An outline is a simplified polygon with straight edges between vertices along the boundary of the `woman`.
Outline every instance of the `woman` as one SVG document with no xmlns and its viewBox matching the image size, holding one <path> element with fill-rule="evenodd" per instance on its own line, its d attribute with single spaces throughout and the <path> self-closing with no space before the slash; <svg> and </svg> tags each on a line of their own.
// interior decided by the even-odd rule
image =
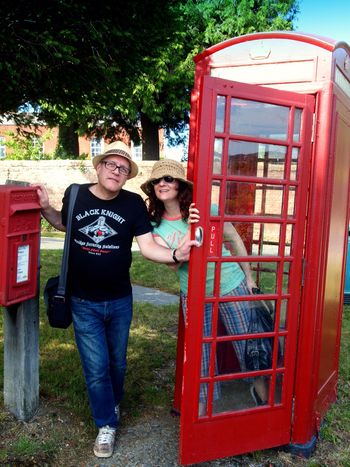
<svg viewBox="0 0 350 467">
<path fill-rule="evenodd" d="M 176 249 L 179 245 L 189 234 L 189 223 L 199 222 L 199 213 L 192 202 L 192 183 L 186 179 L 182 164 L 174 160 L 167 159 L 158 161 L 154 164 L 150 178 L 140 187 L 148 196 L 147 203 L 149 215 L 154 228 L 153 235 L 158 243 L 173 249 L 176 259 Z M 234 296 L 252 294 L 252 290 L 256 285 L 252 277 L 248 261 L 240 264 L 232 262 L 223 262 L 221 268 L 221 277 L 220 290 L 221 296 L 227 295 Z M 229 335 L 247 333 L 251 312 L 249 302 L 244 301 L 236 302 L 221 302 L 219 306 L 220 317 Z M 231 223 L 225 223 L 224 232 L 225 241 L 231 245 L 227 248 L 223 245 L 222 256 L 231 256 L 230 249 L 234 248 L 236 254 L 240 256 L 248 256 L 242 240 Z M 188 262 L 177 265 L 180 281 L 180 294 L 183 310 L 186 314 L 187 306 L 188 276 Z M 255 378 L 251 390 L 252 397 L 257 405 L 263 405 L 267 403 L 268 394 L 265 381 L 261 378 Z M 232 342 L 242 371 L 245 371 L 245 340 Z M 204 344 L 202 355 L 202 375 L 208 375 L 209 359 L 209 344 Z M 205 309 L 204 326 L 204 335 L 209 337 L 211 324 L 211 305 L 207 304 Z M 207 385 L 202 384 L 200 391 L 199 415 L 204 415 L 207 396 Z M 210 264 L 207 274 L 207 295 L 213 283 L 214 271 Z M 214 399 L 219 399 L 219 387 L 216 383 L 214 390 Z"/>
</svg>

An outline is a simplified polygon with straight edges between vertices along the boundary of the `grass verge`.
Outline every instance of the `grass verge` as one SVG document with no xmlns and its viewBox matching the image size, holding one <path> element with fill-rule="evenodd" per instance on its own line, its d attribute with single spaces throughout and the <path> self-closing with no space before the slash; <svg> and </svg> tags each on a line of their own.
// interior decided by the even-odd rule
<svg viewBox="0 0 350 467">
<path fill-rule="evenodd" d="M 133 258 L 130 273 L 131 279 L 133 283 L 147 287 L 155 288 L 170 293 L 179 294 L 179 282 L 177 273 L 164 264 L 155 263 L 147 260 L 138 252 L 133 252 Z"/>
<path fill-rule="evenodd" d="M 0 466 L 36 465 L 73 466 L 84 465 L 84 460 L 91 455 L 91 441 L 95 434 L 88 405 L 85 386 L 72 328 L 65 330 L 56 330 L 49 327 L 46 319 L 41 290 L 40 297 L 40 411 L 29 423 L 16 421 L 3 407 L 3 344 L 2 323 L 0 328 Z M 152 415 L 157 408 L 163 409 L 170 407 L 173 394 L 178 305 L 157 307 L 136 302 L 128 352 L 128 367 L 125 396 L 122 405 L 122 423 L 128 426 L 134 424 L 144 415 Z M 260 465 L 350 466 L 350 403 L 349 399 L 350 383 L 350 306 L 345 306 L 344 311 L 340 363 L 338 399 L 327 414 L 321 433 L 321 441 L 314 456 L 307 460 L 295 460 L 286 454 L 269 451 L 254 452 L 249 455 L 250 465 Z M 166 266 L 148 262 L 135 251 L 131 272 L 132 282 L 177 293 L 179 285 L 176 274 Z M 49 276 L 57 275 L 62 251 L 57 250 L 42 250 L 41 289 Z"/>
</svg>

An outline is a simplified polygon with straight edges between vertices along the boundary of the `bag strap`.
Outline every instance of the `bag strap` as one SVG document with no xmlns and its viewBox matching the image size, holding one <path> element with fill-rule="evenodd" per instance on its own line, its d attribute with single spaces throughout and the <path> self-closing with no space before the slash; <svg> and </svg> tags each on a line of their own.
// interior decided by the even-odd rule
<svg viewBox="0 0 350 467">
<path fill-rule="evenodd" d="M 57 294 L 63 296 L 65 295 L 66 284 L 68 268 L 68 260 L 70 243 L 71 233 L 71 225 L 73 210 L 76 199 L 79 189 L 79 184 L 72 184 L 69 200 L 68 209 L 66 229 L 63 252 L 61 267 L 61 269 L 57 291 Z"/>
</svg>

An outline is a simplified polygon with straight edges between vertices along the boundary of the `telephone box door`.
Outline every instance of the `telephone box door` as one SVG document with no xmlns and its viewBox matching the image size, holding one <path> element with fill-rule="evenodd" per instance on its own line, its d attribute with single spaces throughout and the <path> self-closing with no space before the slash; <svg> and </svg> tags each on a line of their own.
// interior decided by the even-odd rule
<svg viewBox="0 0 350 467">
<path fill-rule="evenodd" d="M 253 85 L 249 85 L 206 76 L 202 81 L 195 134 L 191 139 L 196 145 L 194 161 L 194 199 L 201 215 L 199 226 L 203 234 L 203 244 L 191 252 L 189 287 L 187 305 L 180 429 L 180 462 L 185 465 L 290 443 L 292 420 L 294 370 L 296 353 L 298 314 L 302 288 L 303 251 L 311 150 L 314 97 Z"/>
</svg>

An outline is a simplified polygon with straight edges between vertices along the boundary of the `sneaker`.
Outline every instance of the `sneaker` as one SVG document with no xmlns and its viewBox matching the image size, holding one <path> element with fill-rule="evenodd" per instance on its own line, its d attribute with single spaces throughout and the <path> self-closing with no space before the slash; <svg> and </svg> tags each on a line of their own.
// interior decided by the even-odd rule
<svg viewBox="0 0 350 467">
<path fill-rule="evenodd" d="M 93 450 L 96 457 L 103 458 L 107 458 L 112 456 L 114 448 L 115 440 L 116 429 L 107 425 L 99 429 L 99 432 L 95 441 L 94 448 Z"/>
<path fill-rule="evenodd" d="M 253 384 L 252 386 L 251 384 L 250 388 L 250 392 L 253 399 L 256 405 L 257 406 L 267 405 L 267 401 L 263 401 L 258 394 Z"/>
<path fill-rule="evenodd" d="M 120 407 L 118 403 L 115 407 L 115 413 L 117 421 L 118 424 L 120 420 Z"/>
</svg>

